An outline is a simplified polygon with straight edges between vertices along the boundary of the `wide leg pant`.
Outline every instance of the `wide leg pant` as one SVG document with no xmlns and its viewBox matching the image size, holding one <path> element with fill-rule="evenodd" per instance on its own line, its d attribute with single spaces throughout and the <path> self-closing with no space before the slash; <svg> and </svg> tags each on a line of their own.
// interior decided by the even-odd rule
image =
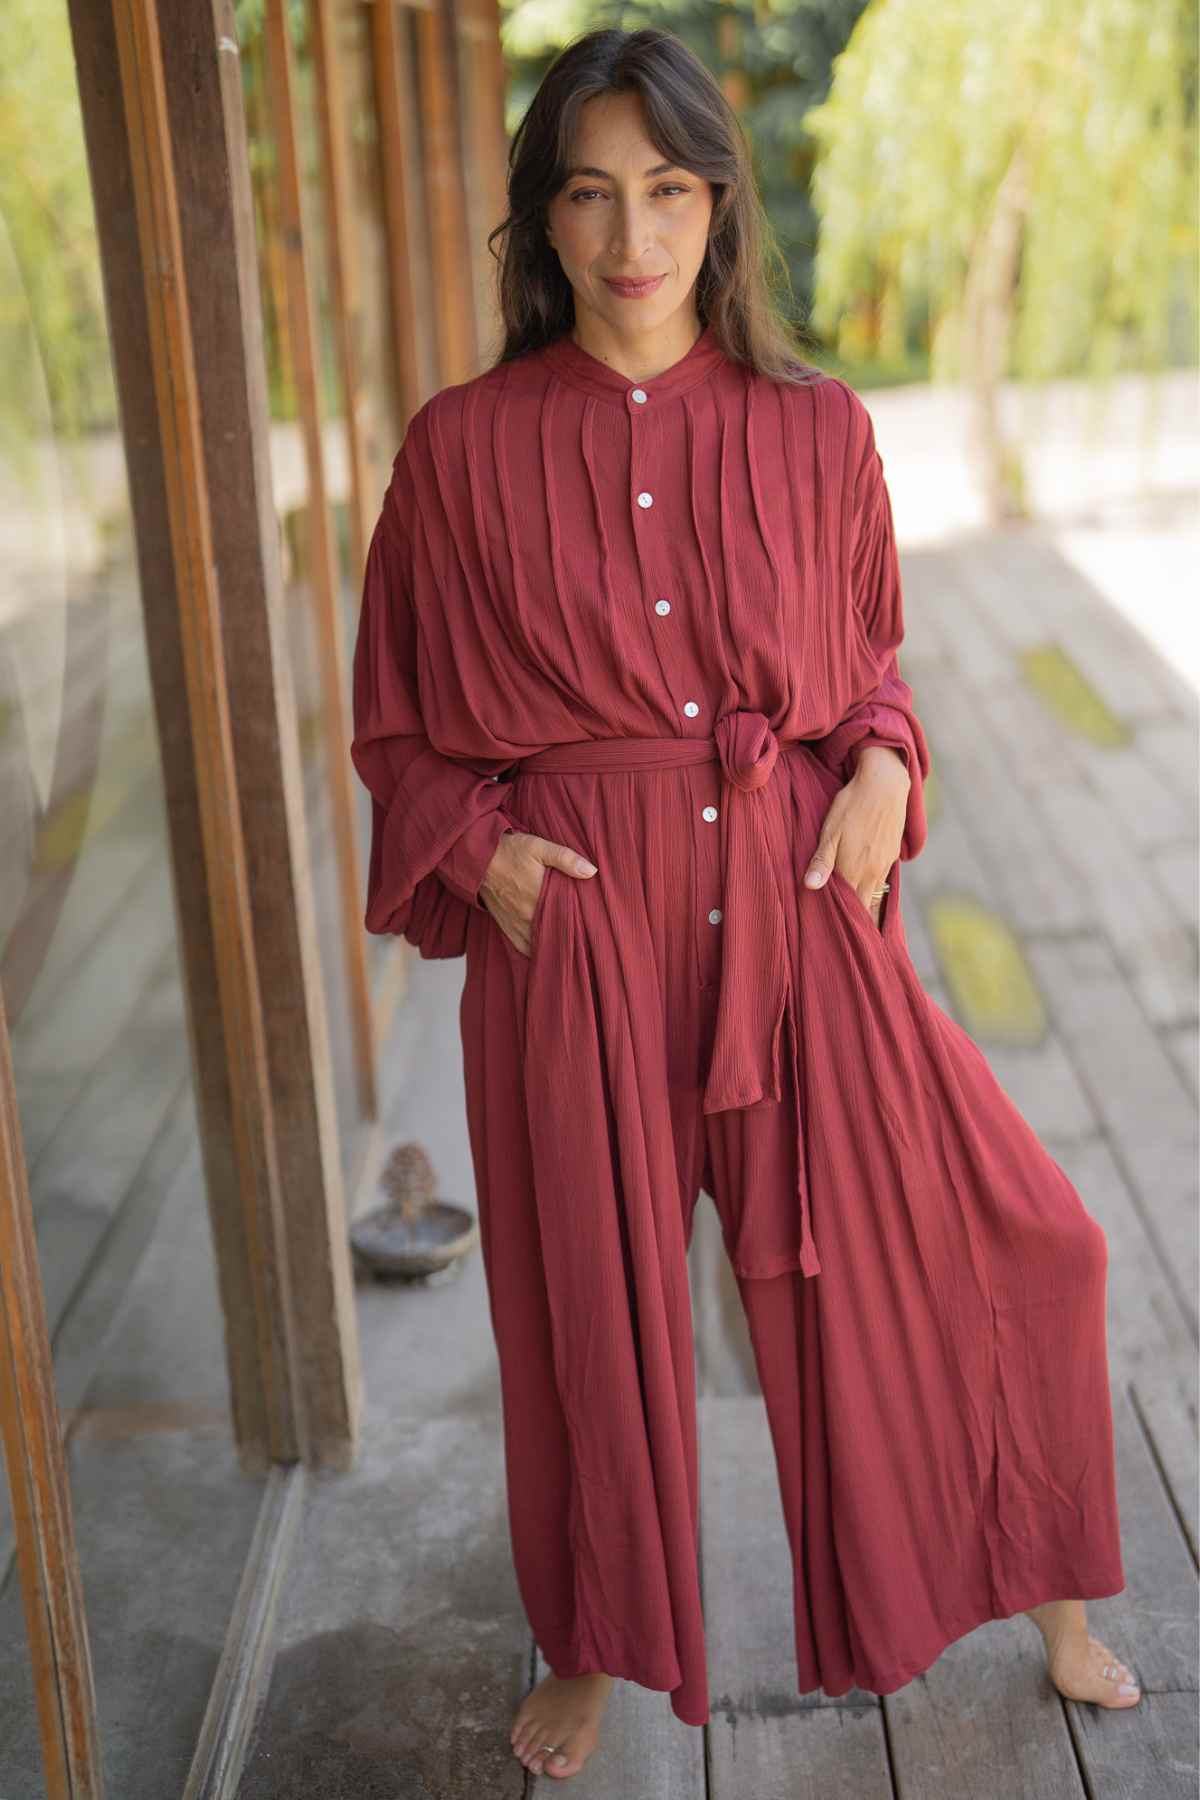
<svg viewBox="0 0 1200 1800">
<path fill-rule="evenodd" d="M 585 882 L 549 869 L 535 911 L 532 952 L 525 958 L 483 909 L 471 921 L 461 1013 L 467 1104 L 489 1303 L 500 1368 L 511 1544 L 519 1588 L 538 1647 L 559 1676 L 599 1669 L 669 1693 L 678 1718 L 707 1723 L 709 1700 L 698 1565 L 698 1454 L 687 1252 L 699 1190 L 713 1195 L 745 1310 L 773 1442 L 792 1560 L 798 1692 L 895 1691 L 975 1625 L 1055 1598 L 1108 1596 L 1123 1590 L 1106 1343 L 1107 1238 L 1060 1167 L 1004 1093 L 979 1049 L 921 987 L 904 940 L 897 866 L 879 928 L 842 877 L 811 893 L 801 882 L 836 782 L 801 746 L 788 746 L 785 787 L 795 880 L 795 973 L 802 1005 L 805 1145 L 821 1273 L 738 1274 L 748 1206 L 795 1192 L 796 1123 L 788 1099 L 705 1115 L 700 1108 L 721 975 L 720 872 L 699 822 L 721 800 L 718 772 L 709 764 L 628 775 L 518 776 L 510 809 L 531 830 L 589 855 L 601 872 Z"/>
</svg>

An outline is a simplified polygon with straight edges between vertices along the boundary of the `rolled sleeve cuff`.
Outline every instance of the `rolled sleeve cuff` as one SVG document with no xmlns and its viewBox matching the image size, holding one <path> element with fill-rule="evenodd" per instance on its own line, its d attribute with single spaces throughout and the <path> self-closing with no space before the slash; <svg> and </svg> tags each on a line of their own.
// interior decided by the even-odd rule
<svg viewBox="0 0 1200 1800">
<path fill-rule="evenodd" d="M 517 829 L 501 807 L 476 817 L 437 864 L 438 875 L 451 892 L 467 904 L 485 910 L 479 891 L 501 837 L 506 831 Z"/>
</svg>

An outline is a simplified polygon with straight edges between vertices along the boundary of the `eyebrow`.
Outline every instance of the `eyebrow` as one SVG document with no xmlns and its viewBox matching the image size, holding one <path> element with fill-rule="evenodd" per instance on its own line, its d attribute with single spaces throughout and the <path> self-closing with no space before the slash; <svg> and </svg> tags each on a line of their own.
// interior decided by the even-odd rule
<svg viewBox="0 0 1200 1800">
<path fill-rule="evenodd" d="M 566 178 L 568 180 L 576 176 L 585 176 L 610 180 L 616 179 L 610 172 L 591 166 L 577 166 L 568 170 Z M 680 166 L 669 162 L 662 162 L 644 171 L 643 179 L 649 179 L 672 170 Z"/>
</svg>

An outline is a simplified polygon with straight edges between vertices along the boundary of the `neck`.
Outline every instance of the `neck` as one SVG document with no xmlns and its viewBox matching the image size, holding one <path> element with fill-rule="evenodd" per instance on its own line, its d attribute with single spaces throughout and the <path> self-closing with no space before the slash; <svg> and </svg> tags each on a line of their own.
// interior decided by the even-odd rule
<svg viewBox="0 0 1200 1800">
<path fill-rule="evenodd" d="M 632 381 L 650 381 L 682 359 L 697 341 L 704 328 L 694 308 L 682 309 L 658 326 L 648 331 L 618 333 L 605 319 L 577 308 L 575 322 L 570 333 L 571 340 L 586 352 Z"/>
</svg>

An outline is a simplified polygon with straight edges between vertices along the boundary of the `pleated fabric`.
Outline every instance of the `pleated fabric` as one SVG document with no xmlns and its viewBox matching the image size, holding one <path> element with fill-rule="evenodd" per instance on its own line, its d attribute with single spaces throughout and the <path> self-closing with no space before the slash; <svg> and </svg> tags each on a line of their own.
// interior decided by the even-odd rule
<svg viewBox="0 0 1200 1800">
<path fill-rule="evenodd" d="M 928 744 L 898 663 L 904 612 L 890 501 L 867 407 L 842 380 L 771 383 L 726 356 L 708 327 L 680 362 L 638 387 L 566 338 L 435 396 L 409 422 L 370 548 L 354 662 L 354 763 L 373 801 L 366 929 L 402 934 L 426 956 L 466 955 L 461 1021 L 468 1122 L 504 1411 L 510 1529 L 517 1579 L 540 1649 L 560 1676 L 598 1669 L 668 1692 L 677 1717 L 701 1725 L 710 1716 L 699 1570 L 695 1372 L 686 1256 L 698 1192 L 712 1194 L 746 1314 L 773 1439 L 793 1566 L 798 1690 L 892 1692 L 972 1626 L 1051 1598 L 1108 1596 L 1123 1589 L 1106 1352 L 1107 1240 L 1068 1179 L 1000 1087 L 980 1050 L 921 988 L 903 934 L 900 866 L 924 847 Z M 904 834 L 878 925 L 839 872 L 819 891 L 802 885 L 826 812 L 866 742 L 891 745 L 911 775 Z M 594 878 L 545 869 L 526 958 L 481 904 L 479 888 L 500 836 L 512 828 L 566 844 L 598 865 Z"/>
</svg>

